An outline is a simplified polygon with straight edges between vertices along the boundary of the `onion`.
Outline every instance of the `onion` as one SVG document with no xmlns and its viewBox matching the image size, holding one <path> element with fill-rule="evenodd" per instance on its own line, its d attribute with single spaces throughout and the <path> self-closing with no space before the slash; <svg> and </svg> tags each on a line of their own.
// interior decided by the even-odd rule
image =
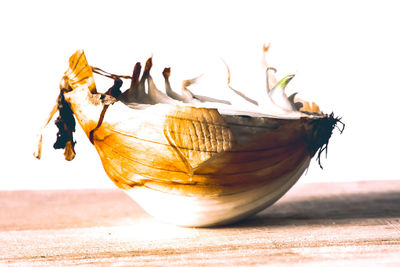
<svg viewBox="0 0 400 267">
<path fill-rule="evenodd" d="M 321 112 L 318 106 L 285 94 L 285 87 L 294 76 L 289 75 L 278 81 L 275 77 L 275 70 L 265 63 L 267 78 L 267 88 L 264 98 L 255 101 L 230 86 L 230 73 L 228 67 L 228 84 L 230 89 L 239 96 L 244 105 L 232 105 L 229 100 L 222 100 L 193 94 L 187 87 L 196 80 L 184 80 L 181 94 L 174 93 L 169 82 L 170 68 L 164 70 L 166 93 L 159 91 L 150 74 L 152 60 L 148 59 L 140 80 L 141 64 L 136 64 L 132 77 L 111 74 L 88 64 L 84 52 L 80 50 L 71 56 L 68 69 L 62 79 L 58 104 L 53 109 L 47 124 L 58 108 L 60 112 L 59 120 L 64 123 L 64 132 L 60 129 L 59 136 L 65 139 L 66 159 L 71 160 L 75 154 L 71 123 L 66 119 L 70 116 L 60 106 L 60 100 L 64 99 L 76 119 L 98 152 L 105 170 L 110 179 L 143 207 L 147 212 L 164 221 L 179 225 L 192 227 L 221 225 L 237 221 L 260 211 L 280 198 L 299 178 L 308 167 L 311 159 L 316 155 L 319 161 L 321 152 L 326 149 L 333 130 L 340 120 L 332 114 L 328 115 Z M 93 76 L 93 72 L 115 79 L 114 86 L 105 93 L 98 93 Z M 122 78 L 131 78 L 131 84 L 129 89 L 121 93 Z M 40 158 L 41 137 L 39 133 L 40 140 L 36 157 Z M 264 47 L 265 53 L 270 47 Z"/>
</svg>

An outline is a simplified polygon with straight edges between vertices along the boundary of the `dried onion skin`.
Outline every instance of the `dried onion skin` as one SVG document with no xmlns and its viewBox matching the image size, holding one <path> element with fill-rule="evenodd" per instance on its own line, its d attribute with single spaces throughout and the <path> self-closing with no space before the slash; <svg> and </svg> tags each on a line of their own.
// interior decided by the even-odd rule
<svg viewBox="0 0 400 267">
<path fill-rule="evenodd" d="M 280 81 L 270 74 L 269 88 L 266 93 L 273 106 L 272 112 L 265 112 L 264 105 L 244 96 L 244 100 L 255 106 L 251 111 L 236 110 L 229 102 L 199 97 L 184 88 L 181 95 L 173 92 L 169 86 L 170 69 L 166 69 L 164 73 L 167 95 L 157 89 L 150 75 L 151 65 L 146 67 L 140 80 L 140 64 L 136 65 L 130 88 L 122 94 L 98 93 L 93 75 L 93 68 L 89 65 L 83 51 L 79 50 L 69 59 L 69 67 L 62 80 L 61 91 L 78 122 L 98 152 L 105 171 L 112 181 L 134 199 L 147 211 L 159 219 L 179 225 L 192 227 L 221 225 L 237 221 L 260 211 L 280 198 L 300 177 L 309 166 L 311 158 L 325 149 L 331 136 L 332 131 L 339 120 L 332 115 L 323 114 L 316 105 L 286 95 L 284 91 L 286 84 L 294 77 L 288 76 Z M 147 81 L 148 92 L 143 91 Z"/>
</svg>

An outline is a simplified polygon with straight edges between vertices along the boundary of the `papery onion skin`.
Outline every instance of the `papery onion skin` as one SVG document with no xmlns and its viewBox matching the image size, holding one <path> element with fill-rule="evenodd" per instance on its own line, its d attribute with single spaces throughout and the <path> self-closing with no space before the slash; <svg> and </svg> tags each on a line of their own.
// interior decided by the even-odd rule
<svg viewBox="0 0 400 267">
<path fill-rule="evenodd" d="M 311 107 L 307 102 L 286 96 L 284 89 L 293 76 L 288 76 L 267 90 L 272 113 L 265 113 L 267 105 L 253 101 L 241 94 L 245 101 L 255 104 L 251 111 L 236 110 L 228 101 L 197 97 L 185 88 L 181 91 L 187 94 L 186 98 L 172 91 L 169 82 L 170 69 L 166 69 L 163 74 L 166 81 L 167 95 L 158 90 L 150 75 L 151 61 L 147 63 L 141 79 L 139 81 L 140 64 L 136 65 L 130 89 L 114 98 L 111 93 L 99 94 L 94 81 L 92 69 L 87 62 L 83 51 L 77 51 L 69 60 L 70 65 L 62 80 L 64 95 L 80 125 L 95 146 L 107 174 L 113 182 L 139 202 L 148 212 L 165 221 L 185 226 L 210 226 L 234 222 L 257 212 L 276 201 L 297 181 L 309 164 L 312 157 L 326 147 L 334 127 L 339 119 L 323 114 L 315 104 Z M 148 94 L 143 90 L 146 81 L 149 89 Z"/>
</svg>

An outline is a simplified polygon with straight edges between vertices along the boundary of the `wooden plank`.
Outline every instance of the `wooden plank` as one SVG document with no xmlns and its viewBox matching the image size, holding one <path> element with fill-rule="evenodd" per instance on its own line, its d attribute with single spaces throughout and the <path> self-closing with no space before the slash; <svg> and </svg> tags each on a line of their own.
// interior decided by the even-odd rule
<svg viewBox="0 0 400 267">
<path fill-rule="evenodd" d="M 105 264 L 167 266 L 174 265 L 278 265 L 295 264 L 301 266 L 352 266 L 357 265 L 380 266 L 385 265 L 396 266 L 400 261 L 400 181 L 299 184 L 274 205 L 259 214 L 240 223 L 224 227 L 205 229 L 182 228 L 158 222 L 143 212 L 141 208 L 118 190 L 17 191 L 0 191 L 0 265 L 39 265 Z"/>
</svg>

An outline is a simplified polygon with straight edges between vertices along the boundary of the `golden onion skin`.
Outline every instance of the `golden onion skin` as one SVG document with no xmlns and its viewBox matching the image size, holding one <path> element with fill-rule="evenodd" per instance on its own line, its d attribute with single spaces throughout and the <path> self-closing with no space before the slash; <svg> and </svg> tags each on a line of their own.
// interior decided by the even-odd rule
<svg viewBox="0 0 400 267">
<path fill-rule="evenodd" d="M 92 69 L 87 62 L 83 51 L 77 51 L 71 58 L 61 86 L 64 96 L 80 125 L 95 146 L 107 174 L 115 184 L 126 192 L 151 214 L 165 221 L 184 226 L 212 226 L 234 222 L 258 212 L 279 199 L 299 178 L 310 164 L 311 158 L 327 144 L 334 126 L 338 120 L 331 116 L 323 114 L 314 106 L 290 116 L 280 116 L 257 113 L 226 112 L 222 109 L 200 105 L 171 102 L 130 107 L 115 100 L 105 105 L 104 95 L 98 94 L 94 80 Z M 99 124 L 99 119 L 105 106 L 107 111 Z"/>
</svg>

